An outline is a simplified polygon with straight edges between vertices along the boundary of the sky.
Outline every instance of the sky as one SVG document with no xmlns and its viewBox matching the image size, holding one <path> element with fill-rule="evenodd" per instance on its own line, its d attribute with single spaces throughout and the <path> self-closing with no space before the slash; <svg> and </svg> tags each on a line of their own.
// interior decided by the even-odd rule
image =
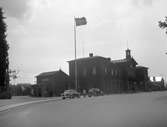
<svg viewBox="0 0 167 127">
<path fill-rule="evenodd" d="M 64 70 L 68 75 L 68 60 L 74 59 L 74 17 L 86 17 L 88 24 L 83 26 L 77 27 L 77 57 L 87 57 L 89 53 L 100 56 L 109 57 L 113 60 L 117 59 L 121 59 L 125 57 L 125 51 L 127 47 L 131 49 L 131 53 L 139 65 L 149 67 L 149 76 L 162 76 L 167 77 L 167 71 L 166 67 L 167 63 L 167 55 L 164 54 L 167 52 L 167 36 L 164 31 L 158 27 L 158 21 L 163 20 L 165 16 L 167 16 L 166 0 L 0 0 L 0 6 L 4 9 L 5 21 L 7 25 L 7 40 L 10 47 L 9 52 L 10 68 L 13 69 L 18 70 L 18 76 L 17 83 L 36 83 L 36 76 L 42 72 L 54 71 L 60 69 Z"/>
</svg>

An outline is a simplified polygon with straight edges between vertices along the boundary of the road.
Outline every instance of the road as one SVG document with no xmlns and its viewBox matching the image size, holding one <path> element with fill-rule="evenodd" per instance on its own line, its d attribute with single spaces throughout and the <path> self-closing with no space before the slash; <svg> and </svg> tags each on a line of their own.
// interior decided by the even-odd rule
<svg viewBox="0 0 167 127">
<path fill-rule="evenodd" d="M 163 92 L 157 92 L 143 93 L 131 94 L 111 95 L 98 97 L 74 99 L 69 100 L 64 100 L 52 101 L 45 103 L 32 104 L 15 108 L 8 111 L 0 112 L 0 127 L 167 127 L 167 91 Z"/>
</svg>

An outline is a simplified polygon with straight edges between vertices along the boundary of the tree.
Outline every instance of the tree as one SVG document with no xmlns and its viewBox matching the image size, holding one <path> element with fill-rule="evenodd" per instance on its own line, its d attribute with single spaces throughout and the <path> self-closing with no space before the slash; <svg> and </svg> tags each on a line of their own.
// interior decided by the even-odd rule
<svg viewBox="0 0 167 127">
<path fill-rule="evenodd" d="M 163 29 L 166 29 L 166 32 L 165 32 L 167 35 L 167 15 L 165 18 L 165 21 L 159 21 L 158 24 L 159 22 L 159 27 Z M 165 54 L 167 55 L 167 51 Z"/>
<path fill-rule="evenodd" d="M 12 80 L 13 84 L 11 85 L 15 85 L 16 80 L 18 77 L 19 71 L 15 69 L 9 69 L 9 78 L 11 82 Z"/>
<path fill-rule="evenodd" d="M 0 99 L 11 98 L 9 88 L 9 67 L 8 52 L 9 47 L 7 43 L 6 36 L 6 31 L 7 27 L 4 21 L 5 17 L 3 15 L 3 11 L 1 7 L 0 9 Z"/>
<path fill-rule="evenodd" d="M 166 35 L 167 33 L 167 17 L 165 17 L 165 21 L 159 21 L 158 24 L 159 22 L 159 27 L 163 29 L 166 29 Z"/>
</svg>

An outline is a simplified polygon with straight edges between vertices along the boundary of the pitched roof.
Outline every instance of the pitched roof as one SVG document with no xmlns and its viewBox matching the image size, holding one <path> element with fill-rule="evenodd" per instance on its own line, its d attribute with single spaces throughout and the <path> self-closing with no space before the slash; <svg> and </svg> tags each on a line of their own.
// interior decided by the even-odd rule
<svg viewBox="0 0 167 127">
<path fill-rule="evenodd" d="M 143 69 L 148 69 L 148 67 L 142 66 L 136 66 L 136 68 Z"/>
<path fill-rule="evenodd" d="M 127 58 L 123 59 L 115 60 L 110 61 L 115 64 L 121 64 L 129 62 L 133 62 L 137 65 L 138 64 L 135 60 L 134 58 L 126 59 Z"/>
<path fill-rule="evenodd" d="M 45 72 L 41 73 L 38 75 L 36 76 L 49 76 L 54 75 L 59 71 L 53 71 L 49 72 Z"/>
<path fill-rule="evenodd" d="M 120 59 L 118 60 L 113 60 L 110 62 L 115 63 L 124 63 L 129 61 L 126 59 Z"/>
<path fill-rule="evenodd" d="M 41 73 L 38 75 L 36 76 L 50 76 L 58 74 L 58 73 L 63 72 L 65 74 L 67 73 L 65 73 L 61 70 L 59 70 L 57 71 L 45 72 Z"/>
<path fill-rule="evenodd" d="M 88 57 L 80 58 L 76 59 L 78 61 L 88 61 L 94 59 L 100 58 L 101 59 L 107 60 L 107 58 L 100 56 L 91 56 L 93 57 Z M 67 61 L 67 62 L 71 62 L 75 61 L 75 58 L 74 60 Z"/>
</svg>

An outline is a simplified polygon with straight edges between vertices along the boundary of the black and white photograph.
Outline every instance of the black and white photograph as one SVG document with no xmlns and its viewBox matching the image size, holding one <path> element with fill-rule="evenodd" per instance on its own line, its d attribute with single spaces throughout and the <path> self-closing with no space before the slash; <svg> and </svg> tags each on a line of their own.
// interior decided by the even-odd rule
<svg viewBox="0 0 167 127">
<path fill-rule="evenodd" d="M 167 127 L 167 0 L 0 0 L 0 127 Z"/>
</svg>

